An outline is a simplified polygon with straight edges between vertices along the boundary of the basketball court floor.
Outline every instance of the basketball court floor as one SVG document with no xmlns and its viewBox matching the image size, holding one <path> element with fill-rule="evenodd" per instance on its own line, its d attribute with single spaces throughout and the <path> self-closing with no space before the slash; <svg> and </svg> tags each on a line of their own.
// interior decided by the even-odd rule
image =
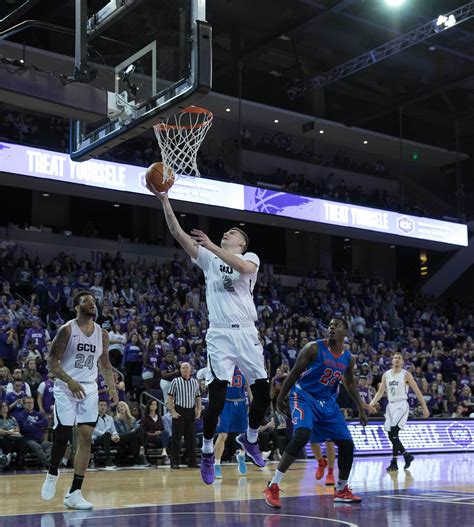
<svg viewBox="0 0 474 527">
<path fill-rule="evenodd" d="M 63 471 L 58 487 L 57 497 L 52 502 L 43 502 L 39 494 L 45 473 L 37 472 L 14 474 L 3 473 L 0 477 L 0 527 L 151 527 L 157 525 L 165 527 L 258 526 L 270 527 L 285 526 L 296 527 L 311 526 L 418 527 L 474 525 L 474 455 L 470 453 L 418 455 L 408 471 L 401 469 L 396 474 L 387 474 L 385 469 L 389 462 L 389 457 L 356 458 L 350 485 L 364 499 L 360 505 L 334 504 L 332 497 L 332 490 L 314 479 L 315 460 L 297 463 L 292 466 L 282 484 L 282 507 L 280 511 L 268 508 L 262 497 L 262 492 L 277 464 L 271 463 L 263 470 L 249 465 L 247 478 L 239 476 L 236 465 L 223 465 L 223 479 L 210 486 L 202 484 L 198 470 L 185 468 L 178 471 L 169 468 L 105 471 L 96 471 L 88 474 L 83 490 L 85 497 L 94 503 L 96 509 L 86 512 L 66 510 L 62 505 L 62 496 L 71 480 L 71 471 Z"/>
</svg>

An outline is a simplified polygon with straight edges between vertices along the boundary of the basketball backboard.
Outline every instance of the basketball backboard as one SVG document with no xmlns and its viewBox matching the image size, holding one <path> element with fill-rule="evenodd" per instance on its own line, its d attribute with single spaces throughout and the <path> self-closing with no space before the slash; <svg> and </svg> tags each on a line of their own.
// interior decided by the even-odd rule
<svg viewBox="0 0 474 527">
<path fill-rule="evenodd" d="M 75 59 L 76 73 L 83 81 L 107 91 L 108 116 L 95 122 L 71 121 L 71 134 L 70 155 L 73 160 L 80 161 L 100 154 L 149 129 L 161 118 L 167 117 L 183 108 L 196 103 L 210 90 L 212 79 L 212 29 L 205 21 L 205 0 L 111 0 L 92 16 L 87 11 L 86 0 L 76 0 L 76 54 Z"/>
</svg>

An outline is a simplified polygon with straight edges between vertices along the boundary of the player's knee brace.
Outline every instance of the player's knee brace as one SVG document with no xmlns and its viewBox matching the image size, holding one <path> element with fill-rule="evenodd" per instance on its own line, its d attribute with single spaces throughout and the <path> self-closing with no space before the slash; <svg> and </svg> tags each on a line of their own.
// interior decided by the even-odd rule
<svg viewBox="0 0 474 527">
<path fill-rule="evenodd" d="M 251 387 L 253 398 L 249 411 L 249 426 L 254 429 L 256 429 L 261 425 L 271 401 L 270 398 L 270 387 L 268 379 L 259 379 L 252 384 Z"/>
<path fill-rule="evenodd" d="M 388 433 L 389 438 L 392 442 L 398 440 L 399 438 L 398 433 L 399 435 L 399 428 L 397 425 L 396 427 L 392 427 Z"/>
<path fill-rule="evenodd" d="M 266 411 L 271 402 L 270 395 L 270 384 L 268 379 L 259 379 L 252 384 L 251 387 L 253 398 L 252 402 L 254 406 L 263 410 Z"/>
<path fill-rule="evenodd" d="M 216 415 L 218 417 L 224 408 L 228 383 L 227 381 L 222 381 L 215 378 L 209 385 L 209 404 L 206 412 Z"/>
<path fill-rule="evenodd" d="M 59 424 L 54 430 L 54 444 L 62 445 L 66 446 L 70 441 L 72 444 L 72 438 L 73 426 L 66 426 Z"/>
<path fill-rule="evenodd" d="M 293 437 L 285 449 L 286 453 L 295 458 L 296 458 L 300 450 L 305 447 L 309 440 L 310 436 L 310 429 L 306 428 L 298 428 L 295 432 Z"/>
</svg>

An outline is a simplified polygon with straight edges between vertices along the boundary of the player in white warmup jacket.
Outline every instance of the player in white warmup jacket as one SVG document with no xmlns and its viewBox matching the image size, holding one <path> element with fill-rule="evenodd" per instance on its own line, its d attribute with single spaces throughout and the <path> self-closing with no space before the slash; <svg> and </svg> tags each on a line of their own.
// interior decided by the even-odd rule
<svg viewBox="0 0 474 527">
<path fill-rule="evenodd" d="M 51 463 L 41 491 L 42 498 L 48 501 L 54 498 L 59 475 L 58 468 L 67 447 L 68 442 L 72 440 L 73 426 L 77 427 L 78 444 L 74 462 L 74 475 L 72 484 L 65 496 L 63 502 L 65 506 L 72 509 L 89 510 L 94 506 L 83 498 L 81 490 L 83 479 L 89 463 L 92 433 L 98 420 L 98 389 L 96 380 L 98 375 L 98 362 L 109 390 L 111 404 L 117 404 L 118 398 L 108 352 L 109 339 L 107 331 L 94 322 L 97 311 L 94 297 L 86 290 L 74 296 L 74 305 L 77 317 L 60 327 L 48 355 L 48 368 L 55 377 L 54 392 L 55 401 L 54 412 L 54 439 L 51 454 Z"/>
<path fill-rule="evenodd" d="M 208 359 L 206 380 L 209 386 L 209 404 L 203 415 L 203 442 L 201 462 L 201 477 L 206 484 L 212 484 L 215 478 L 215 461 L 213 440 L 219 416 L 225 405 L 227 386 L 232 380 L 235 365 L 239 368 L 247 380 L 253 395 L 253 399 L 249 410 L 249 424 L 246 432 L 238 436 L 236 440 L 255 464 L 263 468 L 265 464 L 258 447 L 258 429 L 270 403 L 268 375 L 265 368 L 263 350 L 255 324 L 257 314 L 253 298 L 253 290 L 257 277 L 260 261 L 256 253 L 246 252 L 249 240 L 245 232 L 235 226 L 223 234 L 220 247 L 213 243 L 204 232 L 194 229 L 190 235 L 183 231 L 173 211 L 167 193 L 159 193 L 149 184 L 148 189 L 157 196 L 162 203 L 166 221 L 170 232 L 191 258 L 204 272 L 206 284 L 206 298 L 209 315 L 209 328 L 206 335 L 207 354 Z"/>
<path fill-rule="evenodd" d="M 421 406 L 424 418 L 428 418 L 430 414 L 422 394 L 412 375 L 407 371 L 403 369 L 403 356 L 401 352 L 395 351 L 392 355 L 392 368 L 383 374 L 380 386 L 369 406 L 375 409 L 375 405 L 383 396 L 387 391 L 388 402 L 384 427 L 387 432 L 393 447 L 393 457 L 391 463 L 387 469 L 389 472 L 398 470 L 397 457 L 399 453 L 403 455 L 405 460 L 404 470 L 408 469 L 414 458 L 412 454 L 408 453 L 399 439 L 399 431 L 404 428 L 408 418 L 409 412 L 409 407 L 407 399 L 408 386 L 410 387 L 416 395 Z"/>
</svg>

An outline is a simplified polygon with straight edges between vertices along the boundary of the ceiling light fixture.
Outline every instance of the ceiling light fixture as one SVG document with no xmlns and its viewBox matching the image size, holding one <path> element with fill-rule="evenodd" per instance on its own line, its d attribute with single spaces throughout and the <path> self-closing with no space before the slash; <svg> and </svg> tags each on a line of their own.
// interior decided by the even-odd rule
<svg viewBox="0 0 474 527">
<path fill-rule="evenodd" d="M 119 208 L 120 206 L 120 204 L 115 203 L 112 205 L 116 208 Z"/>
<path fill-rule="evenodd" d="M 324 134 L 324 130 L 319 130 L 320 135 L 321 134 Z"/>
<path fill-rule="evenodd" d="M 295 234 L 300 234 L 300 231 L 299 230 L 295 230 L 294 233 Z"/>
<path fill-rule="evenodd" d="M 279 120 L 278 119 L 274 119 L 274 123 L 277 124 L 279 123 Z"/>
<path fill-rule="evenodd" d="M 232 110 L 230 108 L 226 108 L 225 110 L 226 112 L 230 112 Z"/>
<path fill-rule="evenodd" d="M 385 0 L 385 3 L 391 7 L 398 7 L 404 4 L 405 2 L 405 0 Z"/>
<path fill-rule="evenodd" d="M 367 145 L 368 143 L 367 139 L 366 141 L 365 139 L 363 142 L 364 145 Z"/>
<path fill-rule="evenodd" d="M 48 197 L 51 195 L 48 193 L 43 193 L 42 196 L 44 197 Z"/>
<path fill-rule="evenodd" d="M 243 222 L 239 223 L 240 226 L 245 226 L 245 223 L 241 223 Z"/>
</svg>

